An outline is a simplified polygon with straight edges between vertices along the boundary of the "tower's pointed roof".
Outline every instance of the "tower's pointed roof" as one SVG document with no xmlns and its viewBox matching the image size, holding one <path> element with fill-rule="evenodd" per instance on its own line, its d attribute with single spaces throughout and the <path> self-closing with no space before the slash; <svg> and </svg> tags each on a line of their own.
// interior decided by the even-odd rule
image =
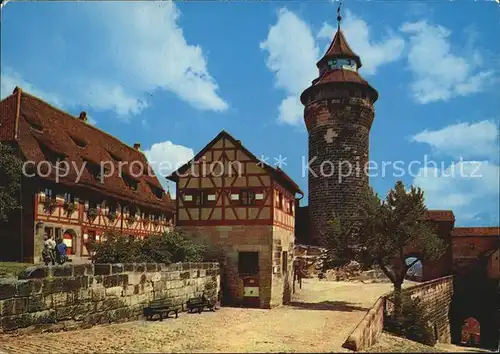
<svg viewBox="0 0 500 354">
<path fill-rule="evenodd" d="M 333 40 L 324 56 L 318 61 L 317 66 L 320 67 L 323 63 L 329 59 L 336 58 L 344 58 L 351 59 L 355 60 L 358 67 L 358 69 L 362 66 L 360 58 L 350 47 L 339 25 L 339 28 L 334 36 Z"/>
</svg>

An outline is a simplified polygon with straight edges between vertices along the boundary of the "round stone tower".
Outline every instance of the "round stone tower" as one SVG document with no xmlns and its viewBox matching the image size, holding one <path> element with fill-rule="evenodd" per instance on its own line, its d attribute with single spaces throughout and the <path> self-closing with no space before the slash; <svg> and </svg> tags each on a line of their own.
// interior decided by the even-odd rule
<svg viewBox="0 0 500 354">
<path fill-rule="evenodd" d="M 309 231 L 311 239 L 320 243 L 325 231 L 327 222 L 335 216 L 344 216 L 354 213 L 360 203 L 364 189 L 370 184 L 365 167 L 368 161 L 369 149 L 369 134 L 374 115 L 374 104 L 378 97 L 377 91 L 366 82 L 358 73 L 361 63 L 360 57 L 351 50 L 340 28 L 340 14 L 338 15 L 339 26 L 331 44 L 326 53 L 318 62 L 319 76 L 301 95 L 301 102 L 305 106 L 304 117 L 309 136 L 308 187 Z"/>
</svg>

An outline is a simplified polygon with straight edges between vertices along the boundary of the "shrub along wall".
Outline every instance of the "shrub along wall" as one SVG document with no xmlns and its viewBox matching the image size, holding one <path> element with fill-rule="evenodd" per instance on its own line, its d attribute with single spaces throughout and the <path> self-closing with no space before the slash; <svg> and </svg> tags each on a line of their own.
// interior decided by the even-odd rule
<svg viewBox="0 0 500 354">
<path fill-rule="evenodd" d="M 94 264 L 68 265 L 48 267 L 32 267 L 27 269 L 16 279 L 0 279 L 0 330 L 8 331 L 29 327 L 36 330 L 61 330 L 90 327 L 96 324 L 131 321 L 142 318 L 142 309 L 153 299 L 170 298 L 177 306 L 183 306 L 190 297 L 201 296 L 203 291 L 208 298 L 215 299 L 220 288 L 220 271 L 218 263 L 179 263 L 168 265 L 162 264 L 139 263 L 135 264 Z"/>
</svg>

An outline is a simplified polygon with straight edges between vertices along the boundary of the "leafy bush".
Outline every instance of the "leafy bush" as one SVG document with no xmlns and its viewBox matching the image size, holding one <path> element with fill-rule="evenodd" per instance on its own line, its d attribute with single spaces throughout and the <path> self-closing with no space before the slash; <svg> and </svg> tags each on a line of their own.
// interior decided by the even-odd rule
<svg viewBox="0 0 500 354">
<path fill-rule="evenodd" d="M 163 263 L 186 262 L 199 262 L 204 260 L 205 246 L 196 243 L 188 239 L 181 233 L 173 231 L 158 235 L 152 235 L 142 240 L 133 236 L 127 236 L 120 234 L 111 232 L 106 234 L 102 242 L 95 244 L 95 250 L 94 263 L 127 263 L 140 262 Z"/>
<path fill-rule="evenodd" d="M 407 293 L 403 293 L 402 298 L 402 317 L 398 319 L 392 314 L 385 319 L 384 324 L 387 331 L 406 338 L 426 345 L 433 346 L 436 344 L 436 339 L 434 335 L 433 329 L 430 324 L 431 322 L 429 313 L 418 298 L 413 301 Z"/>
</svg>

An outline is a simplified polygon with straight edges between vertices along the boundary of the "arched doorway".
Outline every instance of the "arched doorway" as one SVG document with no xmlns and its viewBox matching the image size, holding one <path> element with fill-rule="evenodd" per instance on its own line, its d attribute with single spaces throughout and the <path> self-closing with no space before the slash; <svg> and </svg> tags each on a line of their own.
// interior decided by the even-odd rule
<svg viewBox="0 0 500 354">
<path fill-rule="evenodd" d="M 76 248 L 77 242 L 76 244 L 77 235 L 75 231 L 71 229 L 68 229 L 64 231 L 63 238 L 63 242 L 66 244 L 67 248 L 67 254 L 70 255 L 74 255 L 76 252 Z"/>
<path fill-rule="evenodd" d="M 481 345 L 480 344 L 480 323 L 475 318 L 471 317 L 465 320 L 462 325 L 461 330 L 461 345 L 477 346 Z"/>
<path fill-rule="evenodd" d="M 410 255 L 406 257 L 405 262 L 406 266 L 411 265 L 409 269 L 407 271 L 405 278 L 409 280 L 417 281 L 421 281 L 423 277 L 423 265 L 419 257 L 415 255 Z"/>
</svg>

